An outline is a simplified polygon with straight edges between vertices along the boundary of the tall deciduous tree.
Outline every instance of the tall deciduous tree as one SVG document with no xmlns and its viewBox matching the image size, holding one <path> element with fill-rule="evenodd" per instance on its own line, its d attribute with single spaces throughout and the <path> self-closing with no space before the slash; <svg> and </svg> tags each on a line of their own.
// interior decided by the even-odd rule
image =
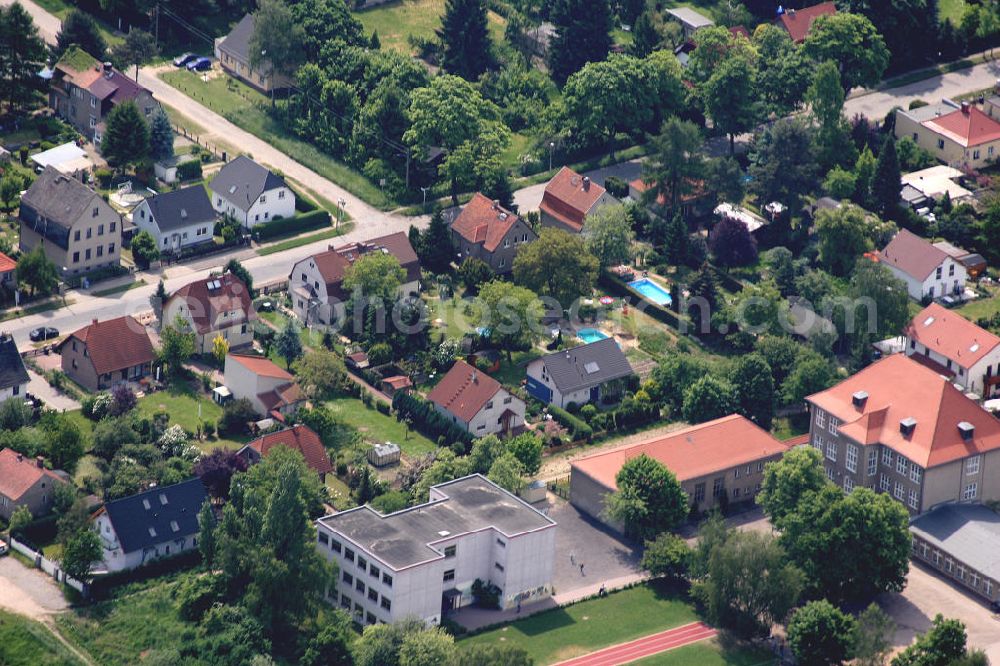
<svg viewBox="0 0 1000 666">
<path fill-rule="evenodd" d="M 484 284 L 480 289 L 476 302 L 483 317 L 480 327 L 489 329 L 490 342 L 507 351 L 509 360 L 513 350 L 528 348 L 539 335 L 542 316 L 544 311 L 541 302 L 533 291 L 525 287 L 513 286 L 506 282 L 497 280 Z"/>
<path fill-rule="evenodd" d="M 483 0 L 445 0 L 445 14 L 441 18 L 441 28 L 437 31 L 437 35 L 442 44 L 442 65 L 446 71 L 470 81 L 475 81 L 490 67 L 492 47 L 488 30 L 487 9 Z"/>
<path fill-rule="evenodd" d="M 89 582 L 91 575 L 91 570 L 94 563 L 100 560 L 103 549 L 100 539 L 94 531 L 88 528 L 83 528 L 67 541 L 64 547 L 60 564 L 64 572 L 69 576 L 83 582 Z"/>
<path fill-rule="evenodd" d="M 303 352 L 303 348 L 299 334 L 299 328 L 295 319 L 289 319 L 279 333 L 275 340 L 275 348 L 280 356 L 286 360 L 286 366 L 290 368 L 293 362 L 301 356 Z"/>
<path fill-rule="evenodd" d="M 814 187 L 818 167 L 813 149 L 812 130 L 798 119 L 784 118 L 777 121 L 756 138 L 751 153 L 751 190 L 764 201 L 780 201 L 794 210 L 799 209 L 801 196 Z"/>
<path fill-rule="evenodd" d="M 847 123 L 843 116 L 843 108 L 845 93 L 841 83 L 839 70 L 835 62 L 827 61 L 820 64 L 816 69 L 812 83 L 806 93 L 806 99 L 810 105 L 813 116 L 819 125 L 816 138 L 820 164 L 827 168 L 835 166 L 848 166 L 855 161 L 857 152 L 851 140 Z"/>
<path fill-rule="evenodd" d="M 149 268 L 150 264 L 160 258 L 160 252 L 155 240 L 148 230 L 142 229 L 133 237 L 130 245 L 135 261 L 139 268 L 144 270 Z"/>
<path fill-rule="evenodd" d="M 654 539 L 646 541 L 641 563 L 642 568 L 648 571 L 651 575 L 665 577 L 669 579 L 682 579 L 687 572 L 692 553 L 690 548 L 682 537 L 665 531 Z"/>
<path fill-rule="evenodd" d="M 792 561 L 806 573 L 807 585 L 812 594 L 838 602 L 867 602 L 880 592 L 898 592 L 904 587 L 908 570 L 911 539 L 908 527 L 909 517 L 906 509 L 889 495 L 861 487 L 848 494 L 830 483 L 820 490 L 806 496 L 782 522 L 781 542 Z"/>
<path fill-rule="evenodd" d="M 343 385 L 347 378 L 344 363 L 338 355 L 328 350 L 317 350 L 308 352 L 294 363 L 295 374 L 304 392 L 312 399 L 318 401 L 331 397 L 335 390 Z"/>
<path fill-rule="evenodd" d="M 831 61 L 839 64 L 843 87 L 848 91 L 856 86 L 872 86 L 879 82 L 889 62 L 889 52 L 882 37 L 869 19 L 862 15 L 842 12 L 834 15 L 819 17 L 814 21 L 802 46 L 803 52 L 817 62 Z"/>
<path fill-rule="evenodd" d="M 70 46 L 75 45 L 92 57 L 103 61 L 107 47 L 106 43 L 101 34 L 95 19 L 85 12 L 78 9 L 72 9 L 62 21 L 60 30 L 56 36 L 57 43 L 54 50 L 57 57 L 61 56 Z"/>
<path fill-rule="evenodd" d="M 710 375 L 704 375 L 698 379 L 685 390 L 682 405 L 682 413 L 684 420 L 690 423 L 700 423 L 726 416 L 734 412 L 735 406 L 732 396 L 734 388 L 726 381 Z"/>
<path fill-rule="evenodd" d="M 577 298 L 591 294 L 598 273 L 599 261 L 587 250 L 583 239 L 560 229 L 543 228 L 538 240 L 521 248 L 514 261 L 513 272 L 515 282 L 528 288 L 540 296 L 554 298 L 562 309 L 569 309 Z"/>
<path fill-rule="evenodd" d="M 800 663 L 812 666 L 833 666 L 841 664 L 851 656 L 858 624 L 853 617 L 843 612 L 825 600 L 809 602 L 794 612 L 787 628 L 789 644 L 793 653 Z"/>
<path fill-rule="evenodd" d="M 844 205 L 836 209 L 825 209 L 818 211 L 815 222 L 820 262 L 832 275 L 842 277 L 848 275 L 861 255 L 871 247 L 866 234 L 867 222 L 863 211 L 854 205 Z"/>
<path fill-rule="evenodd" d="M 114 46 L 111 50 L 111 60 L 122 70 L 135 66 L 135 80 L 138 82 L 139 68 L 154 59 L 159 53 L 154 36 L 145 31 L 132 27 L 122 42 Z"/>
<path fill-rule="evenodd" d="M 215 448 L 207 455 L 202 456 L 194 467 L 194 474 L 199 477 L 211 496 L 218 499 L 225 500 L 229 497 L 231 480 L 233 476 L 248 469 L 247 461 L 234 450 L 221 448 Z"/>
<path fill-rule="evenodd" d="M 127 101 L 113 107 L 106 120 L 106 126 L 101 143 L 101 152 L 110 165 L 121 168 L 143 162 L 149 155 L 149 127 L 137 105 L 131 101 Z"/>
<path fill-rule="evenodd" d="M 892 649 L 892 635 L 895 629 L 895 622 L 873 601 L 858 617 L 858 627 L 855 637 L 853 654 L 859 666 L 883 666 L 886 657 Z"/>
<path fill-rule="evenodd" d="M 730 155 L 735 154 L 735 135 L 751 130 L 759 117 L 759 112 L 755 90 L 756 67 L 750 57 L 739 52 L 735 52 L 718 65 L 700 91 L 706 113 L 712 120 L 716 128 L 729 135 Z"/>
<path fill-rule="evenodd" d="M 550 72 L 557 83 L 562 84 L 575 72 L 582 68 L 586 63 L 600 61 L 606 58 L 611 48 L 612 13 L 608 0 L 598 0 L 591 2 L 584 0 L 555 0 L 550 9 L 550 19 L 556 28 L 556 34 L 551 41 L 548 53 L 548 61 Z"/>
<path fill-rule="evenodd" d="M 173 376 L 180 376 L 183 371 L 183 364 L 195 353 L 196 339 L 194 334 L 190 329 L 189 323 L 178 314 L 174 321 L 168 323 L 162 327 L 160 357 L 167 367 L 167 371 Z"/>
<path fill-rule="evenodd" d="M 695 124 L 675 118 L 671 118 L 664 123 L 659 134 L 652 139 L 653 151 L 643 168 L 645 181 L 652 185 L 643 196 L 647 203 L 652 203 L 662 196 L 671 208 L 675 209 L 681 196 L 691 191 L 694 180 L 704 176 L 704 159 L 700 151 L 702 140 L 700 132 Z"/>
<path fill-rule="evenodd" d="M 303 62 L 305 55 L 304 48 L 306 33 L 288 5 L 282 0 L 260 0 L 257 10 L 254 14 L 254 29 L 248 44 L 248 55 L 251 66 L 268 76 L 278 73 L 292 75 Z"/>
<path fill-rule="evenodd" d="M 585 239 L 587 249 L 597 258 L 601 269 L 630 261 L 634 235 L 624 207 L 620 205 L 614 206 L 605 206 L 587 217 L 582 233 Z"/>
<path fill-rule="evenodd" d="M 24 253 L 19 257 L 15 273 L 18 284 L 21 288 L 29 288 L 32 296 L 39 294 L 47 294 L 52 292 L 58 284 L 58 275 L 56 266 L 48 258 L 45 254 L 43 249 L 40 245 L 31 251 Z"/>
<path fill-rule="evenodd" d="M 8 7 L 0 10 L 0 48 L 2 52 L 0 59 L 0 99 L 6 100 L 11 110 L 17 110 L 31 98 L 40 88 L 40 79 L 37 75 L 45 61 L 46 49 L 31 16 L 18 1 Z"/>
<path fill-rule="evenodd" d="M 945 619 L 940 613 L 934 618 L 932 627 L 926 632 L 918 636 L 916 641 L 895 657 L 890 666 L 935 666 L 951 664 L 967 655 L 966 645 L 967 635 L 964 623 L 956 619 Z"/>
<path fill-rule="evenodd" d="M 725 215 L 719 222 L 714 225 L 709 234 L 709 246 L 717 261 L 724 266 L 740 266 L 754 263 L 757 259 L 757 244 L 745 223 L 738 219 Z"/>
<path fill-rule="evenodd" d="M 625 462 L 616 476 L 617 491 L 606 497 L 605 511 L 610 518 L 623 523 L 627 535 L 641 539 L 649 539 L 680 524 L 688 515 L 688 498 L 673 473 L 659 462 L 643 454 Z"/>
<path fill-rule="evenodd" d="M 765 466 L 761 492 L 757 495 L 757 501 L 776 528 L 782 529 L 786 517 L 795 512 L 799 504 L 807 494 L 817 492 L 828 484 L 822 464 L 822 453 L 811 447 L 798 447 L 790 450 L 779 460 L 769 463 Z"/>
<path fill-rule="evenodd" d="M 735 363 L 730 377 L 730 381 L 734 389 L 738 412 L 766 430 L 770 430 L 774 412 L 774 387 L 770 367 L 760 354 L 752 353 L 741 357 Z"/>
</svg>

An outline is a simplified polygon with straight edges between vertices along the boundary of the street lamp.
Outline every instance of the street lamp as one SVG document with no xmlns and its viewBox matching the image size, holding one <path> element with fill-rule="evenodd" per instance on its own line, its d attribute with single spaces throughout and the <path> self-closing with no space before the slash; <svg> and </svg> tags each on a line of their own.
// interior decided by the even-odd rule
<svg viewBox="0 0 1000 666">
<path fill-rule="evenodd" d="M 549 146 L 549 171 L 551 171 L 553 167 L 553 152 L 555 144 L 550 141 Z"/>
<path fill-rule="evenodd" d="M 342 197 L 337 201 L 339 207 L 338 211 L 337 224 L 338 229 L 341 224 L 344 212 L 344 208 L 346 204 L 346 200 Z"/>
<path fill-rule="evenodd" d="M 423 196 L 423 200 L 422 207 L 426 209 L 426 205 L 427 193 L 430 188 L 421 186 L 420 188 L 422 192 Z"/>
<path fill-rule="evenodd" d="M 274 89 L 275 85 L 274 76 L 274 68 L 273 63 L 270 68 L 270 91 L 272 110 L 275 106 Z M 262 65 L 267 53 L 267 49 L 262 49 L 261 53 Z"/>
</svg>

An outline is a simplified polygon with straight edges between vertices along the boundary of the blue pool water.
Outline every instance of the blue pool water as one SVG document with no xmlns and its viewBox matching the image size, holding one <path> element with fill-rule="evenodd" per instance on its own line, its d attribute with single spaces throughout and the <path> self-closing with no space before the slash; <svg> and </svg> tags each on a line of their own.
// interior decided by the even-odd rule
<svg viewBox="0 0 1000 666">
<path fill-rule="evenodd" d="M 608 335 L 597 329 L 591 328 L 585 328 L 577 331 L 577 337 L 585 343 L 588 344 L 610 337 Z"/>
<path fill-rule="evenodd" d="M 629 283 L 628 286 L 650 301 L 661 306 L 669 306 L 672 302 L 672 298 L 669 292 L 659 285 L 647 278 L 643 278 Z"/>
</svg>

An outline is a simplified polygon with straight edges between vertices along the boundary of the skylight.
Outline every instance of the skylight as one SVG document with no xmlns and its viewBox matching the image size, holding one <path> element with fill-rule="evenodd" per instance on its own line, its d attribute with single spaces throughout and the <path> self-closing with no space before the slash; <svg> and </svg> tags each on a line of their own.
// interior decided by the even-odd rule
<svg viewBox="0 0 1000 666">
<path fill-rule="evenodd" d="M 600 369 L 598 363 L 593 361 L 585 364 L 584 368 L 587 373 L 592 374 L 597 373 Z"/>
<path fill-rule="evenodd" d="M 150 510 L 152 508 L 148 499 L 144 498 L 142 501 L 143 505 L 146 510 Z"/>
<path fill-rule="evenodd" d="M 149 527 L 148 530 L 150 536 L 152 537 L 156 537 L 157 533 L 154 527 Z"/>
<path fill-rule="evenodd" d="M 979 342 L 975 342 L 970 348 L 970 352 L 974 353 L 978 351 L 980 348 Z"/>
<path fill-rule="evenodd" d="M 232 185 L 229 189 L 229 193 L 232 194 L 236 193 L 237 187 L 236 185 Z"/>
<path fill-rule="evenodd" d="M 928 316 L 923 322 L 924 326 L 930 326 L 935 320 L 936 319 L 932 316 Z"/>
<path fill-rule="evenodd" d="M 178 532 L 179 530 L 179 526 L 177 522 L 175 521 L 170 521 L 170 526 L 173 532 Z"/>
</svg>

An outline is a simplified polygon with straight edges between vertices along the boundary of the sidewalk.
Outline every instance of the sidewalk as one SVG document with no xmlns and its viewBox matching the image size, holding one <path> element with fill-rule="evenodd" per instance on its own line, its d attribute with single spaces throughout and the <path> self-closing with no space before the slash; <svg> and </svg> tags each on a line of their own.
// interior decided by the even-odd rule
<svg viewBox="0 0 1000 666">
<path fill-rule="evenodd" d="M 572 590 L 563 594 L 557 594 L 534 603 L 523 605 L 519 614 L 515 608 L 501 611 L 483 609 L 471 606 L 464 607 L 447 617 L 470 631 L 478 630 L 488 626 L 509 622 L 527 617 L 562 606 L 569 605 L 581 600 L 597 596 L 602 586 L 609 592 L 621 589 L 643 581 L 650 577 L 645 574 L 633 574 L 608 580 Z"/>
</svg>

